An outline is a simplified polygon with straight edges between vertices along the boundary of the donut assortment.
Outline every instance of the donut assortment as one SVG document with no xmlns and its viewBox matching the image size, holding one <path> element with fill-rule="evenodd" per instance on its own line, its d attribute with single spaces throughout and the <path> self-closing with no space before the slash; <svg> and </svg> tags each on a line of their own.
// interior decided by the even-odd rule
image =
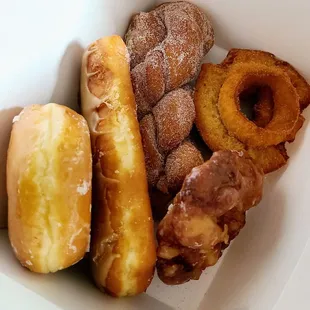
<svg viewBox="0 0 310 310">
<path fill-rule="evenodd" d="M 161 4 L 148 12 L 142 12 L 133 16 L 123 40 L 118 34 L 101 38 L 89 44 L 82 57 L 80 86 L 81 114 L 61 105 L 52 103 L 25 107 L 13 120 L 7 163 L 8 225 L 11 246 L 21 265 L 36 273 L 49 273 L 64 269 L 84 258 L 90 260 L 92 278 L 99 289 L 115 297 L 132 296 L 145 292 L 151 283 L 156 269 L 160 280 L 169 285 L 178 285 L 191 280 L 198 280 L 204 269 L 217 263 L 224 251 L 245 225 L 247 212 L 262 200 L 264 175 L 283 167 L 289 161 L 285 142 L 293 142 L 305 119 L 302 113 L 310 102 L 310 86 L 294 67 L 270 53 L 256 50 L 231 49 L 221 64 L 201 63 L 214 44 L 214 32 L 210 20 L 200 8 L 186 0 Z"/>
</svg>

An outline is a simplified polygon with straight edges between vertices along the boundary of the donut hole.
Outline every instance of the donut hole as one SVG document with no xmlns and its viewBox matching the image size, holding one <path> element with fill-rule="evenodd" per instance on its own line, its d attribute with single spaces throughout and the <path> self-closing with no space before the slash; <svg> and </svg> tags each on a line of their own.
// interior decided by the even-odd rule
<svg viewBox="0 0 310 310">
<path fill-rule="evenodd" d="M 272 90 L 267 86 L 253 86 L 246 89 L 241 92 L 239 96 L 240 110 L 244 116 L 245 116 L 251 121 L 255 122 L 257 126 L 261 127 L 265 127 L 269 123 L 273 116 L 273 107 Z"/>
<path fill-rule="evenodd" d="M 258 89 L 256 89 L 251 88 L 249 89 L 243 90 L 239 96 L 240 108 L 241 112 L 250 120 L 253 121 L 254 119 L 254 107 L 257 103 L 259 99 L 259 96 Z"/>
</svg>

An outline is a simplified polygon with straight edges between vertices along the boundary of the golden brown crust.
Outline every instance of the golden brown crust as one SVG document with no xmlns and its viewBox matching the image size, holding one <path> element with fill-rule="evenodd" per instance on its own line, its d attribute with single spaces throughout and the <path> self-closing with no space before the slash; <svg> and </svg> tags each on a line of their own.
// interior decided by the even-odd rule
<svg viewBox="0 0 310 310">
<path fill-rule="evenodd" d="M 148 193 L 144 159 L 138 121 L 136 117 L 135 102 L 130 79 L 130 72 L 126 47 L 120 36 L 110 36 L 96 41 L 88 48 L 83 57 L 81 79 L 82 112 L 88 122 L 91 131 L 92 145 L 94 156 L 94 216 L 91 251 L 93 276 L 98 287 L 115 296 L 135 295 L 146 290 L 153 276 L 156 257 L 153 230 L 153 223 Z"/>
<path fill-rule="evenodd" d="M 196 85 L 194 100 L 196 112 L 196 125 L 202 138 L 212 151 L 225 150 L 238 150 L 238 151 L 247 149 L 256 164 L 260 166 L 264 171 L 264 173 L 268 173 L 278 169 L 286 163 L 287 159 L 282 152 L 280 152 L 276 146 L 272 146 L 265 148 L 252 148 L 248 149 L 242 142 L 229 134 L 221 119 L 217 105 L 221 87 L 227 76 L 228 72 L 228 68 L 223 65 L 203 64 Z"/>
<path fill-rule="evenodd" d="M 216 151 L 224 149 L 243 150 L 244 146 L 239 140 L 229 135 L 221 120 L 217 105 L 221 87 L 227 76 L 227 69 L 220 65 L 207 64 L 203 64 L 196 84 L 194 100 L 196 112 L 196 117 L 195 122 L 200 134 L 205 142 L 210 148 L 212 151 Z"/>
<path fill-rule="evenodd" d="M 222 121 L 230 134 L 250 147 L 265 147 L 278 144 L 286 140 L 293 130 L 300 114 L 299 103 L 299 97 L 287 74 L 279 68 L 258 63 L 243 63 L 236 64 L 230 68 L 229 72 L 221 88 L 218 103 L 218 108 Z M 242 91 L 254 85 L 261 86 L 267 85 L 272 89 L 274 100 L 274 112 L 273 117 L 266 127 L 259 127 L 251 121 L 240 111 L 239 96 Z"/>
<path fill-rule="evenodd" d="M 304 110 L 310 103 L 310 86 L 304 78 L 293 66 L 288 63 L 277 58 L 274 54 L 267 52 L 258 50 L 240 49 L 231 49 L 222 63 L 222 65 L 227 66 L 238 63 L 246 63 L 253 62 L 263 64 L 269 66 L 275 66 L 281 68 L 289 77 L 297 92 L 299 96 L 300 102 L 300 111 Z"/>
<path fill-rule="evenodd" d="M 276 146 L 272 146 L 265 148 L 249 148 L 247 151 L 257 166 L 262 167 L 265 174 L 272 172 L 280 168 L 286 164 L 289 157 L 287 154 L 284 144 L 280 144 Z"/>
<path fill-rule="evenodd" d="M 258 63 L 279 68 L 285 72 L 289 77 L 299 97 L 299 103 L 301 113 L 310 103 L 310 86 L 304 78 L 293 66 L 270 53 L 258 50 L 238 49 L 231 49 L 222 63 L 226 67 L 240 63 Z M 254 107 L 254 123 L 260 127 L 266 127 L 273 117 L 274 104 L 271 91 L 266 87 L 259 90 L 259 100 Z M 303 125 L 304 121 L 304 117 L 300 115 L 291 134 L 288 138 L 288 142 L 293 142 L 296 135 Z"/>
<path fill-rule="evenodd" d="M 22 265 L 35 272 L 43 273 L 54 272 L 67 267 L 82 259 L 89 245 L 90 226 L 91 180 L 92 175 L 91 166 L 91 151 L 88 128 L 85 119 L 69 108 L 55 104 L 27 106 L 15 120 L 13 127 L 8 151 L 7 172 L 7 184 L 9 208 L 9 235 L 11 244 L 16 255 Z"/>
<path fill-rule="evenodd" d="M 272 94 L 270 89 L 266 87 L 265 87 L 259 90 L 259 100 L 254 106 L 254 118 L 253 122 L 258 126 L 260 127 L 264 127 L 268 125 L 268 123 L 272 120 L 273 116 L 274 103 L 273 102 Z M 298 132 L 302 127 L 304 123 L 305 119 L 302 115 L 303 114 L 300 114 L 296 123 L 291 133 L 287 138 L 288 143 L 289 142 L 293 142 Z"/>
</svg>

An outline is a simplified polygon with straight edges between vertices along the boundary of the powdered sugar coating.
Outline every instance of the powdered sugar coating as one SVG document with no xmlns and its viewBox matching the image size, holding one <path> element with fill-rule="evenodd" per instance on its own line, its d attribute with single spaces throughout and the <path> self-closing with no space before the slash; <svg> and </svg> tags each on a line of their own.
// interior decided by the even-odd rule
<svg viewBox="0 0 310 310">
<path fill-rule="evenodd" d="M 161 43 L 164 39 L 166 35 L 166 30 L 164 25 L 155 12 L 146 13 L 142 12 L 133 17 L 127 33 L 125 37 L 127 47 L 131 57 L 131 68 L 133 68 L 144 60 L 147 53 Z"/>
<path fill-rule="evenodd" d="M 214 44 L 214 33 L 210 22 L 205 15 L 198 7 L 191 3 L 183 1 L 161 4 L 150 12 L 137 14 L 133 17 L 128 29 L 125 39 L 131 58 L 131 75 L 137 106 L 137 113 L 139 120 L 145 156 L 149 184 L 165 193 L 179 189 L 186 175 L 197 164 L 201 164 L 202 158 L 198 149 L 189 142 L 185 142 L 191 131 L 195 117 L 195 110 L 192 95 L 192 90 L 188 88 L 180 88 L 196 77 L 200 68 L 201 60 Z"/>
<path fill-rule="evenodd" d="M 141 119 L 145 115 L 150 112 L 152 108 L 163 96 L 165 92 L 166 84 L 165 86 L 164 63 L 163 53 L 156 51 L 147 56 L 147 62 L 144 62 L 137 65 L 131 73 L 131 77 L 136 100 L 137 104 L 137 108 L 138 118 Z"/>
</svg>

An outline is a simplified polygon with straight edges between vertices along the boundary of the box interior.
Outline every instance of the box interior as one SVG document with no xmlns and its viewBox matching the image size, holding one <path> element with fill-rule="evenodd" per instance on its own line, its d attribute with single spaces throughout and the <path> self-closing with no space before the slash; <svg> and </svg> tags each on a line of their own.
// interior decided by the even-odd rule
<svg viewBox="0 0 310 310">
<path fill-rule="evenodd" d="M 246 226 L 225 253 L 216 266 L 207 269 L 199 281 L 193 281 L 181 286 L 165 286 L 156 276 L 146 294 L 137 297 L 118 300 L 101 293 L 94 286 L 88 276 L 88 264 L 86 260 L 66 270 L 47 276 L 33 274 L 22 268 L 14 257 L 8 241 L 6 230 L 0 230 L 0 284 L 17 297 L 11 299 L 15 301 L 21 298 L 24 304 L 29 301 L 46 309 L 82 310 L 87 309 L 158 309 L 267 310 L 279 310 L 292 309 L 296 296 L 307 296 L 304 286 L 298 283 L 305 283 L 304 269 L 310 256 L 310 238 L 308 184 L 310 184 L 310 166 L 307 161 L 310 148 L 310 107 L 304 114 L 306 121 L 293 144 L 288 145 L 289 161 L 287 166 L 266 177 L 263 201 L 258 206 L 248 212 Z M 0 85 L 0 124 L 4 133 L 0 140 L 0 156 L 3 160 L 0 170 L 0 184 L 3 189 L 7 141 L 13 116 L 25 105 L 36 103 L 58 102 L 77 109 L 77 101 L 80 59 L 84 48 L 91 42 L 99 37 L 116 33 L 123 35 L 132 14 L 152 7 L 156 1 L 94 0 L 90 6 L 87 0 L 54 1 L 47 5 L 35 0 L 24 2 L 20 0 L 5 5 L 0 24 L 2 29 L 13 20 L 12 27 L 5 33 L 0 63 L 6 78 Z M 310 2 L 287 0 L 258 0 L 199 0 L 194 2 L 206 10 L 215 27 L 216 43 L 205 60 L 217 63 L 222 60 L 231 47 L 260 49 L 271 52 L 291 63 L 309 80 L 310 76 L 310 65 L 307 57 L 310 53 L 310 42 L 307 38 L 307 30 L 310 26 Z M 5 203 L 5 193 L 0 191 L 1 203 Z"/>
</svg>

